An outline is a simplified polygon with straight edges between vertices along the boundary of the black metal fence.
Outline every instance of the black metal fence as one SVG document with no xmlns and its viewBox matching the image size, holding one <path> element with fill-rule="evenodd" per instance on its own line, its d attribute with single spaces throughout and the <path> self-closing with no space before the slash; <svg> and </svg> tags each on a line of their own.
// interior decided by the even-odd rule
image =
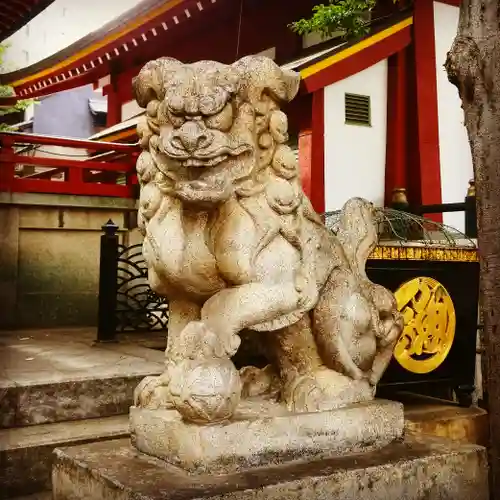
<svg viewBox="0 0 500 500">
<path fill-rule="evenodd" d="M 391 208 L 411 213 L 422 216 L 439 213 L 464 212 L 465 231 L 465 235 L 471 238 L 477 238 L 477 222 L 476 199 L 474 182 L 470 181 L 469 189 L 463 202 L 413 206 L 407 201 L 404 193 L 396 193 L 391 204 Z M 396 189 L 395 191 L 405 191 Z"/>
<path fill-rule="evenodd" d="M 102 228 L 100 252 L 100 268 L 97 341 L 102 342 L 109 342 L 115 340 L 116 333 L 125 332 L 145 332 L 155 330 L 166 330 L 168 321 L 168 304 L 166 300 L 153 292 L 148 283 L 148 270 L 142 255 L 142 244 L 126 246 L 119 243 L 118 226 L 110 220 Z"/>
</svg>

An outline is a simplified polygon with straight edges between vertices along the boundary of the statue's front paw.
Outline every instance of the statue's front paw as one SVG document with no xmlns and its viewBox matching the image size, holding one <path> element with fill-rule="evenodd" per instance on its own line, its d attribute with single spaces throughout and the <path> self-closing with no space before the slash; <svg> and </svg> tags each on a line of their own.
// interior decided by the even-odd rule
<svg viewBox="0 0 500 500">
<path fill-rule="evenodd" d="M 235 335 L 230 336 L 219 332 L 214 332 L 201 321 L 193 321 L 186 326 L 181 333 L 177 345 L 177 354 L 178 359 L 196 359 L 219 358 L 228 358 L 234 355 L 237 351 L 241 342 L 239 336 Z"/>
<path fill-rule="evenodd" d="M 169 385 L 169 376 L 165 373 L 159 376 L 149 376 L 143 379 L 134 390 L 134 405 L 137 407 L 153 409 L 166 408 L 172 408 L 171 396 L 168 385 Z"/>
</svg>

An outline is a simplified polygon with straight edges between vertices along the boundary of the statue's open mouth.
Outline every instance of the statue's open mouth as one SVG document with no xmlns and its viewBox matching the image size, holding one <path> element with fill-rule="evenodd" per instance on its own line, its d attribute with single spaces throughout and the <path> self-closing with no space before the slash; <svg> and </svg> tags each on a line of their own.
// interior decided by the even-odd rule
<svg viewBox="0 0 500 500">
<path fill-rule="evenodd" d="M 205 159 L 191 158 L 181 161 L 181 164 L 186 167 L 212 167 L 224 161 L 228 158 L 228 155 L 220 155 L 213 158 Z"/>
<path fill-rule="evenodd" d="M 186 167 L 198 167 L 202 168 L 213 167 L 225 161 L 230 157 L 236 157 L 252 149 L 249 145 L 244 144 L 233 148 L 227 146 L 223 146 L 215 150 L 209 151 L 198 151 L 191 155 L 166 152 L 169 157 L 179 162 Z"/>
</svg>

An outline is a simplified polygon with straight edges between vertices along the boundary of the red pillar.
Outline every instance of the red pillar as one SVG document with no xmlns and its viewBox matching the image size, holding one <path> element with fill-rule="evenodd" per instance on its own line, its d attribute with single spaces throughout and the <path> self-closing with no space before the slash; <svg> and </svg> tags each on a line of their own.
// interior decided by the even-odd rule
<svg viewBox="0 0 500 500">
<path fill-rule="evenodd" d="M 422 205 L 442 203 L 440 168 L 437 86 L 434 20 L 433 0 L 419 0 L 414 3 L 414 39 L 416 83 L 418 145 L 421 200 Z M 442 222 L 442 214 L 437 214 L 429 217 Z"/>
<path fill-rule="evenodd" d="M 111 80 L 110 84 L 106 86 L 103 90 L 105 95 L 107 95 L 107 115 L 106 126 L 110 127 L 119 123 L 122 121 L 121 113 L 122 109 L 122 101 L 120 93 L 119 84 L 118 79 L 116 75 L 111 75 Z"/>
<path fill-rule="evenodd" d="M 291 128 L 299 130 L 298 137 L 299 165 L 304 193 L 307 195 L 316 211 L 320 214 L 325 212 L 324 167 L 324 97 L 323 88 L 311 94 L 305 94 L 295 100 L 287 111 L 289 116 L 289 121 L 295 125 Z"/>
<path fill-rule="evenodd" d="M 299 167 L 301 174 L 301 178 L 303 190 L 307 197 L 311 200 L 311 169 L 312 137 L 312 133 L 311 129 L 301 130 L 298 137 Z"/>
<path fill-rule="evenodd" d="M 325 210 L 325 173 L 324 154 L 325 150 L 324 137 L 324 90 L 321 88 L 313 93 L 312 99 L 311 142 L 311 156 L 310 183 L 310 199 L 314 208 L 319 214 L 323 214 Z"/>
<path fill-rule="evenodd" d="M 393 189 L 398 188 L 407 188 L 406 170 L 408 161 L 407 127 L 408 121 L 408 110 L 407 106 L 408 92 L 407 48 L 389 57 L 388 64 L 387 103 L 387 122 L 385 192 L 385 202 L 386 206 L 390 205 Z"/>
</svg>

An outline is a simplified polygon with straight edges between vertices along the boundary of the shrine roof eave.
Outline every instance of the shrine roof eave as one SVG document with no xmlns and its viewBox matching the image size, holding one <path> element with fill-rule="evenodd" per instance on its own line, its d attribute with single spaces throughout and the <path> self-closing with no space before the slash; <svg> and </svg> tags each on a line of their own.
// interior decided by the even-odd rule
<svg viewBox="0 0 500 500">
<path fill-rule="evenodd" d="M 0 10 L 0 43 L 4 41 L 13 34 L 24 26 L 31 20 L 43 11 L 47 7 L 55 1 L 53 0 L 2 0 Z"/>
<path fill-rule="evenodd" d="M 392 21 L 392 24 L 383 24 L 375 29 L 370 35 L 348 42 L 332 40 L 331 44 L 307 55 L 282 65 L 284 69 L 293 70 L 299 72 L 301 77 L 301 93 L 309 93 L 346 78 L 369 67 L 387 58 L 406 47 L 411 41 L 411 27 L 413 23 L 413 15 L 407 12 Z M 137 141 L 136 128 L 144 113 L 139 114 L 94 135 L 88 140 L 103 141 L 124 141 L 133 142 Z"/>
<path fill-rule="evenodd" d="M 94 82 L 110 73 L 113 66 L 120 65 L 120 61 L 134 52 L 138 52 L 146 45 L 159 42 L 167 32 L 174 32 L 190 22 L 228 0 L 145 0 L 136 6 L 102 27 L 53 55 L 37 63 L 16 71 L 0 75 L 0 84 L 12 86 L 18 99 L 36 98 Z"/>
</svg>

